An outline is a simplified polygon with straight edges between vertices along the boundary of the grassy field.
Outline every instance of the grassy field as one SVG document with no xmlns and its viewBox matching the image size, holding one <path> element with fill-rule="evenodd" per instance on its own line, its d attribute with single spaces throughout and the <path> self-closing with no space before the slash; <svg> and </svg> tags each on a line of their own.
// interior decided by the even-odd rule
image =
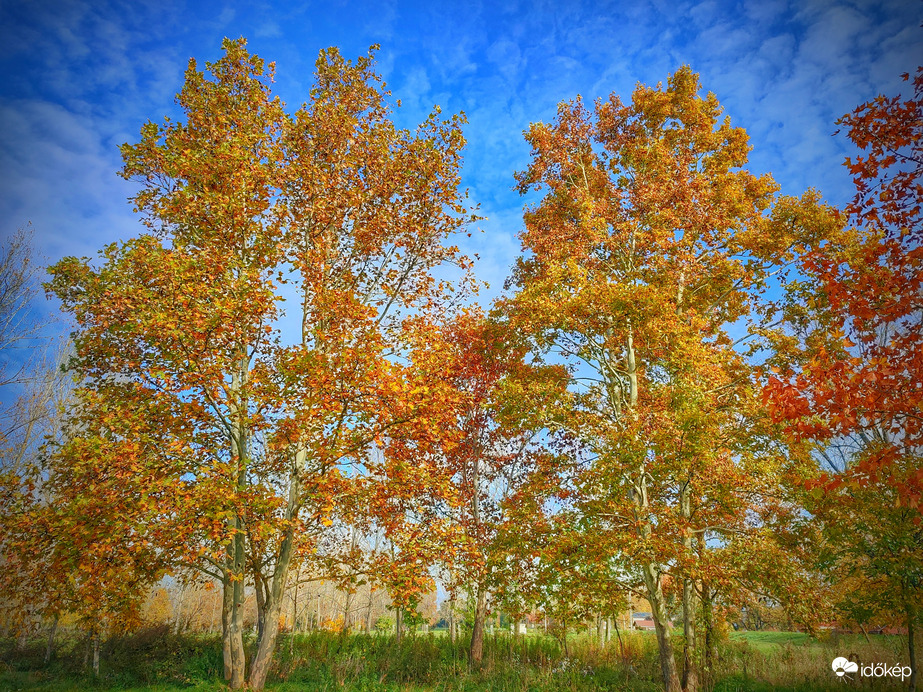
<svg viewBox="0 0 923 692">
<path fill-rule="evenodd" d="M 476 691 L 611 690 L 652 691 L 660 689 L 655 639 L 648 633 L 625 633 L 621 650 L 616 640 L 603 647 L 582 634 L 568 640 L 569 657 L 565 656 L 558 640 L 541 636 L 513 638 L 505 634 L 487 637 L 484 663 L 479 670 L 469 670 L 463 643 L 452 644 L 447 637 L 432 634 L 406 638 L 399 646 L 390 636 L 343 636 L 323 632 L 282 639 L 268 688 L 276 691 L 331 690 L 362 692 L 373 690 L 463 692 Z M 108 643 L 103 650 L 100 678 L 88 674 L 84 665 L 85 645 L 83 641 L 63 641 L 55 660 L 47 667 L 42 664 L 43 646 L 38 640 L 22 651 L 15 651 L 12 642 L 3 642 L 0 651 L 0 690 L 39 690 L 62 692 L 66 690 L 223 690 L 221 652 L 218 638 L 167 635 L 152 630 Z M 840 655 L 864 662 L 906 663 L 905 641 L 898 637 L 872 637 L 870 644 L 862 637 L 831 637 L 822 642 L 800 633 L 770 632 L 733 633 L 720 647 L 716 669 L 708 673 L 707 688 L 719 692 L 843 690 L 843 681 L 834 675 L 829 662 Z M 899 689 L 901 685 L 890 680 L 858 680 L 851 688 L 874 690 Z"/>
<path fill-rule="evenodd" d="M 805 633 L 797 632 L 753 631 L 733 632 L 729 635 L 732 642 L 743 642 L 763 652 L 771 652 L 781 646 L 808 646 L 817 647 L 822 646 L 821 642 Z"/>
</svg>

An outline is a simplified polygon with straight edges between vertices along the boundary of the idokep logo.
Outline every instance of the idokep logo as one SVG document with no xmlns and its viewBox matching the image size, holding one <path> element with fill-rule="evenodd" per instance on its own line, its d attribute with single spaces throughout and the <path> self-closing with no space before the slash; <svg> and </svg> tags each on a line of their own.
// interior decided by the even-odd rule
<svg viewBox="0 0 923 692">
<path fill-rule="evenodd" d="M 833 670 L 838 677 L 843 677 L 850 673 L 858 672 L 859 668 L 858 664 L 850 661 L 844 657 L 836 657 L 831 664 Z"/>
<path fill-rule="evenodd" d="M 835 674 L 839 677 L 847 677 L 852 678 L 854 673 L 859 673 L 863 677 L 894 677 L 903 680 L 910 676 L 912 671 L 910 666 L 892 665 L 879 663 L 863 665 L 850 661 L 844 657 L 837 657 L 832 662 L 831 666 Z"/>
</svg>

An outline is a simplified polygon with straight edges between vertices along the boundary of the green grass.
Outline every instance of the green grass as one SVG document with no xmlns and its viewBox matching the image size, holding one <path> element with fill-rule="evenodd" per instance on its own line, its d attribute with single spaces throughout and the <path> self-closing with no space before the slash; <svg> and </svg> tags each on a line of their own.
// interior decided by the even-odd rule
<svg viewBox="0 0 923 692">
<path fill-rule="evenodd" d="M 792 632 L 752 631 L 732 632 L 729 637 L 732 642 L 744 642 L 763 652 L 771 652 L 777 647 L 786 645 L 799 646 L 817 646 L 819 642 L 806 633 Z"/>
<path fill-rule="evenodd" d="M 872 635 L 867 639 L 862 635 L 846 635 L 830 634 L 817 639 L 803 633 L 785 632 L 734 632 L 722 652 L 724 673 L 715 687 L 716 692 L 761 692 L 765 690 L 787 690 L 791 692 L 809 692 L 813 690 L 843 690 L 844 681 L 833 675 L 830 665 L 834 658 L 844 656 L 858 663 L 876 662 L 907 665 L 908 657 L 905 637 Z M 875 679 L 855 679 L 850 687 L 866 690 L 891 690 L 902 688 L 900 681 L 889 678 Z"/>
<path fill-rule="evenodd" d="M 650 692 L 661 689 L 655 639 L 651 633 L 622 633 L 623 649 L 614 641 L 602 647 L 583 633 L 568 638 L 569 657 L 565 657 L 558 640 L 539 635 L 513 638 L 506 632 L 486 637 L 483 666 L 469 671 L 464 640 L 453 644 L 443 632 L 407 637 L 399 644 L 390 636 L 339 635 L 322 632 L 281 638 L 267 688 L 275 691 L 420 692 L 523 692 L 600 690 Z M 159 629 L 108 642 L 102 651 L 101 678 L 95 678 L 84 668 L 85 640 L 63 640 L 51 666 L 42 665 L 43 645 L 38 640 L 22 651 L 15 651 L 12 641 L 0 642 L 0 691 L 25 690 L 60 692 L 75 690 L 224 690 L 220 642 L 216 636 L 174 636 Z M 723 692 L 842 690 L 842 682 L 831 673 L 830 661 L 840 654 L 868 661 L 905 661 L 904 640 L 898 637 L 873 637 L 870 644 L 862 637 L 829 637 L 821 641 L 800 633 L 770 632 L 737 632 L 720 645 L 715 670 L 703 673 L 707 689 Z M 877 685 L 861 684 L 860 690 L 897 689 L 899 687 L 879 681 Z M 681 652 L 681 636 L 677 639 L 677 653 Z"/>
</svg>

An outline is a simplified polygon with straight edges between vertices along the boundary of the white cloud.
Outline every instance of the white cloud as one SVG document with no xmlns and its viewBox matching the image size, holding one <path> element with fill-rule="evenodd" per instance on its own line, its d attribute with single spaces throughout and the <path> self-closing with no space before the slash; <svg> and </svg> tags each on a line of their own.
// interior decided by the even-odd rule
<svg viewBox="0 0 923 692">
<path fill-rule="evenodd" d="M 279 64 L 279 91 L 293 107 L 306 99 L 317 49 L 339 44 L 345 57 L 356 58 L 374 40 L 382 41 L 378 69 L 406 105 L 400 124 L 415 126 L 437 102 L 448 112 L 464 109 L 469 117 L 464 179 L 490 219 L 481 225 L 488 231 L 465 244 L 483 256 L 479 271 L 497 287 L 517 251 L 522 201 L 512 190 L 512 172 L 528 165 L 529 148 L 521 134 L 531 121 L 553 119 L 557 102 L 583 94 L 588 101 L 615 91 L 627 100 L 636 82 L 655 84 L 685 62 L 701 73 L 704 87 L 716 93 L 735 123 L 745 126 L 752 136 L 754 169 L 771 170 L 790 193 L 812 184 L 841 202 L 849 193 L 849 183 L 839 164 L 846 152 L 845 138 L 831 138 L 836 118 L 879 92 L 894 93 L 904 87 L 897 75 L 913 70 L 919 58 L 921 5 L 898 0 L 871 4 L 858 1 L 710 0 L 706 2 L 554 2 L 550 0 L 417 5 L 407 2 L 344 3 L 309 7 L 303 3 L 228 4 L 209 12 L 154 1 L 128 5 L 104 0 L 63 0 L 53 3 L 0 5 L 0 41 L 5 47 L 6 82 L 0 88 L 1 211 L 14 227 L 32 219 L 52 254 L 88 254 L 109 240 L 136 234 L 139 227 L 124 201 L 132 187 L 116 177 L 119 142 L 136 140 L 141 122 L 168 114 L 188 58 L 215 59 L 223 35 L 253 31 L 252 49 Z"/>
<path fill-rule="evenodd" d="M 70 112 L 58 105 L 44 101 L 0 101 L 0 120 L 5 124 L 0 133 L 0 147 L 4 163 L 0 176 L 4 193 L 0 201 L 0 214 L 11 229 L 32 222 L 39 250 L 53 259 L 69 254 L 90 255 L 104 243 L 136 234 L 138 227 L 125 200 L 132 193 L 132 186 L 117 177 L 118 153 L 104 148 L 91 119 Z"/>
<path fill-rule="evenodd" d="M 508 87 L 515 88 L 519 81 L 520 72 L 525 62 L 522 58 L 520 50 L 517 44 L 507 39 L 502 39 L 491 44 L 486 53 L 487 58 L 493 63 L 506 80 Z"/>
<path fill-rule="evenodd" d="M 277 22 L 273 21 L 267 21 L 259 26 L 256 30 L 255 35 L 261 38 L 276 38 L 282 36 L 283 34 Z"/>
</svg>

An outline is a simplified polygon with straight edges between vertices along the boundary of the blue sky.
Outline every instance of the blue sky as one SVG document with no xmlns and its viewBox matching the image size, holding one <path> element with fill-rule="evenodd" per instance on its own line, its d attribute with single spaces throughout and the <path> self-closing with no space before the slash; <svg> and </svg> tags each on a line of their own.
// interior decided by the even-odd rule
<svg viewBox="0 0 923 692">
<path fill-rule="evenodd" d="M 637 82 L 656 84 L 684 63 L 700 73 L 705 89 L 715 92 L 733 122 L 748 129 L 752 143 L 751 170 L 772 172 L 786 193 L 798 194 L 811 185 L 839 205 L 852 194 L 842 160 L 850 151 L 844 136 L 833 138 L 836 118 L 879 93 L 895 94 L 907 86 L 898 77 L 923 61 L 923 3 L 907 0 L 879 2 L 746 0 L 738 2 L 539 2 L 283 2 L 243 3 L 80 0 L 0 3 L 0 233 L 7 234 L 31 222 L 39 251 L 49 263 L 66 255 L 93 256 L 103 244 L 137 235 L 142 229 L 126 201 L 135 188 L 118 177 L 120 143 L 137 140 L 141 123 L 177 114 L 172 97 L 180 88 L 188 59 L 215 60 L 223 37 L 247 36 L 251 51 L 277 63 L 277 92 L 292 109 L 306 99 L 318 50 L 335 44 L 348 59 L 366 53 L 370 44 L 379 42 L 378 69 L 402 103 L 399 124 L 413 126 L 437 103 L 446 112 L 465 111 L 469 120 L 464 180 L 487 219 L 462 249 L 481 255 L 476 274 L 493 286 L 483 298 L 495 296 L 518 253 L 523 201 L 512 189 L 514 172 L 527 166 L 529 150 L 521 134 L 530 122 L 553 119 L 557 103 L 580 94 L 589 101 L 615 92 L 627 98 Z"/>
</svg>

